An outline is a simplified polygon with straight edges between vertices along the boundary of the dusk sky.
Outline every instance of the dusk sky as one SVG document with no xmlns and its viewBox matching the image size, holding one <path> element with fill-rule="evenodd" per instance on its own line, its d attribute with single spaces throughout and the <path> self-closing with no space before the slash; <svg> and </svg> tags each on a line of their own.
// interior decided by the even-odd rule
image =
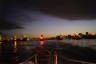
<svg viewBox="0 0 96 64">
<path fill-rule="evenodd" d="M 22 2 L 22 1 L 15 0 L 11 1 L 12 0 L 8 1 L 2 4 L 1 8 L 2 10 L 0 11 L 1 13 L 0 18 L 1 16 L 0 21 L 0 32 L 19 32 L 24 33 L 30 35 L 35 35 L 33 36 L 37 35 L 35 36 L 42 34 L 49 35 L 47 36 L 53 35 L 65 33 L 70 34 L 75 32 L 80 33 L 91 32 L 95 32 L 96 34 L 96 8 L 95 6 L 96 4 L 90 0 L 91 1 L 83 2 L 85 1 L 80 1 L 78 2 L 74 0 L 75 1 L 68 0 L 70 1 L 64 0 L 55 0 L 57 1 L 53 0 L 52 1 L 48 0 L 45 0 L 47 1 L 41 0 L 42 1 L 36 0 L 37 1 L 33 0 L 34 1 L 30 0 L 27 0 L 26 2 L 26 0 Z"/>
</svg>

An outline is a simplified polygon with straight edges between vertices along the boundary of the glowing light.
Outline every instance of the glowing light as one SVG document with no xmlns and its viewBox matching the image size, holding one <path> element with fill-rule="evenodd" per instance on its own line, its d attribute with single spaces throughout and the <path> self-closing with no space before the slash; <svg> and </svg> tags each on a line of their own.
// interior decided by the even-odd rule
<svg viewBox="0 0 96 64">
<path fill-rule="evenodd" d="M 15 40 L 14 42 L 14 48 L 18 47 L 17 46 L 17 42 Z"/>
<path fill-rule="evenodd" d="M 18 39 L 14 38 L 15 41 Z"/>
<path fill-rule="evenodd" d="M 44 41 L 44 38 L 42 34 L 40 37 L 40 41 Z"/>
<path fill-rule="evenodd" d="M 27 38 L 28 41 L 31 39 Z"/>
<path fill-rule="evenodd" d="M 71 36 L 76 36 L 73 34 L 71 34 Z"/>
<path fill-rule="evenodd" d="M 96 35 L 95 33 L 91 33 L 93 36 Z"/>
<path fill-rule="evenodd" d="M 54 64 L 58 64 L 57 60 L 59 60 L 57 58 L 57 54 L 55 52 L 54 59 Z"/>
<path fill-rule="evenodd" d="M 0 36 L 0 40 L 2 40 L 1 34 Z"/>
<path fill-rule="evenodd" d="M 26 38 L 28 36 L 25 35 L 22 37 Z"/>
<path fill-rule="evenodd" d="M 40 39 L 43 39 L 43 37 L 40 37 Z"/>
<path fill-rule="evenodd" d="M 65 36 L 67 36 L 67 34 L 62 34 Z"/>
<path fill-rule="evenodd" d="M 17 48 L 17 43 L 18 42 L 14 41 L 13 48 L 15 50 L 13 50 L 16 54 Z"/>
</svg>

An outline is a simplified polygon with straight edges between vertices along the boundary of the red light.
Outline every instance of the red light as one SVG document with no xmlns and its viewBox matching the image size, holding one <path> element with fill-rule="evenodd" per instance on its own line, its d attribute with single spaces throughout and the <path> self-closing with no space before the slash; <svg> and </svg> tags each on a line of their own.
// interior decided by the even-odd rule
<svg viewBox="0 0 96 64">
<path fill-rule="evenodd" d="M 43 39 L 43 37 L 40 37 L 40 39 Z"/>
<path fill-rule="evenodd" d="M 42 34 L 40 37 L 40 41 L 44 41 L 44 38 Z"/>
</svg>

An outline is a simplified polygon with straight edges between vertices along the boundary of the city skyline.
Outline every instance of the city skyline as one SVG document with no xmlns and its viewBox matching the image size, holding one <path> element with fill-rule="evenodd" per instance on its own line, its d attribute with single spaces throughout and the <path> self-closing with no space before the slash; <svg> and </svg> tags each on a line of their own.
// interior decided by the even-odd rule
<svg viewBox="0 0 96 64">
<path fill-rule="evenodd" d="M 20 38 L 24 37 L 33 38 L 38 38 L 42 35 L 46 38 L 49 38 L 59 36 L 69 36 L 67 35 L 73 36 L 86 35 L 90 35 L 95 36 L 96 34 L 96 32 L 90 32 L 78 33 L 76 32 L 68 34 L 69 33 L 59 33 L 54 35 L 52 34 L 45 34 L 35 35 L 36 36 L 32 35 L 28 35 L 23 33 L 17 32 L 7 32 L 5 33 L 0 33 L 0 36 L 3 36 L 9 38 L 13 37 Z"/>
</svg>

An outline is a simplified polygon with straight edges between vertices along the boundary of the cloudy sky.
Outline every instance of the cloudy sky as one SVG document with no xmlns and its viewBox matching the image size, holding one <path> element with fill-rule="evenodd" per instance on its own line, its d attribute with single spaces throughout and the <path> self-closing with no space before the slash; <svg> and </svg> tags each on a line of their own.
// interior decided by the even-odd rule
<svg viewBox="0 0 96 64">
<path fill-rule="evenodd" d="M 62 33 L 68 33 L 68 34 L 76 32 L 79 33 L 79 32 L 83 33 L 87 31 L 90 32 L 96 32 L 96 9 L 95 5 L 96 7 L 95 1 L 89 0 L 86 1 L 82 0 L 77 0 L 79 1 L 75 0 L 10 0 L 6 1 L 6 0 L 0 3 L 1 4 L 0 7 L 0 32 L 17 32 L 24 33 L 30 35 L 39 35 L 41 34 L 54 35 Z"/>
</svg>

